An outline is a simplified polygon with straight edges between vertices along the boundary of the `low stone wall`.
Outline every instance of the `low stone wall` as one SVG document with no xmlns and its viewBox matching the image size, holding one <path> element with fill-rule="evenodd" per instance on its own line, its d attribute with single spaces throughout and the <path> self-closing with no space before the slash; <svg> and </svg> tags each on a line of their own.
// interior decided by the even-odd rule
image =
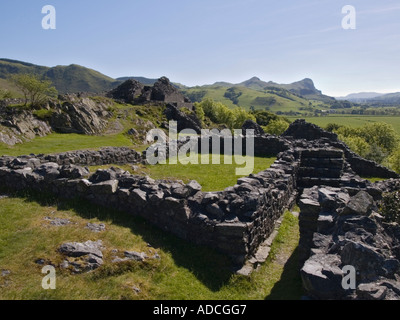
<svg viewBox="0 0 400 320">
<path fill-rule="evenodd" d="M 395 172 L 372 161 L 367 160 L 361 157 L 349 149 L 347 145 L 339 140 L 337 135 L 334 133 L 328 132 L 313 124 L 305 122 L 305 120 L 299 119 L 290 125 L 289 129 L 285 132 L 281 138 L 287 139 L 292 147 L 300 147 L 305 149 L 316 147 L 320 148 L 329 146 L 343 151 L 345 155 L 345 160 L 351 165 L 351 169 L 359 176 L 372 177 L 378 177 L 387 179 L 394 178 L 400 178 L 400 176 Z"/>
<path fill-rule="evenodd" d="M 368 182 L 359 178 L 355 173 L 389 178 L 398 177 L 396 173 L 373 162 L 360 158 L 349 150 L 347 146 L 319 128 L 312 125 L 303 125 L 303 131 L 298 128 L 292 132 L 305 135 L 306 139 L 288 136 L 282 137 L 259 135 L 254 137 L 255 156 L 266 156 L 277 155 L 277 160 L 269 169 L 238 180 L 235 185 L 218 192 L 202 192 L 201 187 L 195 180 L 187 184 L 177 181 L 156 181 L 147 177 L 136 176 L 118 169 L 99 170 L 89 177 L 89 170 L 83 166 L 144 163 L 145 159 L 140 153 L 128 148 L 107 148 L 96 151 L 88 150 L 69 152 L 51 155 L 32 155 L 17 157 L 0 157 L 0 186 L 9 190 L 35 190 L 66 198 L 83 198 L 95 204 L 112 208 L 132 214 L 141 216 L 160 228 L 191 242 L 212 247 L 232 257 L 234 263 L 240 268 L 247 259 L 251 259 L 257 252 L 260 246 L 273 232 L 276 222 L 285 210 L 295 203 L 298 190 L 316 185 L 329 185 L 345 188 L 351 197 L 362 188 L 372 195 L 378 195 L 380 191 Z M 307 210 L 303 210 L 300 219 L 300 253 L 303 262 L 308 258 L 314 234 L 320 220 L 320 204 L 311 197 L 300 203 L 300 206 L 307 206 Z M 224 138 L 220 136 L 220 153 L 224 150 Z M 196 144 L 199 152 L 203 142 L 200 137 Z M 242 144 L 242 151 L 246 151 L 244 138 Z M 317 137 L 314 141 L 306 140 L 311 137 Z M 182 141 L 177 144 L 181 147 L 186 141 Z M 206 137 L 211 148 L 210 137 Z"/>
<path fill-rule="evenodd" d="M 41 164 L 48 162 L 52 162 L 61 166 L 66 165 L 97 166 L 112 164 L 135 164 L 143 162 L 142 154 L 132 149 L 125 147 L 109 147 L 98 150 L 82 150 L 46 155 L 41 154 L 39 155 L 28 155 L 17 157 L 4 156 L 0 158 L 0 166 L 5 166 L 14 169 L 20 169 L 27 166 L 34 169 Z"/>
<path fill-rule="evenodd" d="M 212 247 L 232 257 L 235 264 L 240 266 L 256 252 L 260 244 L 267 239 L 272 232 L 276 221 L 287 208 L 294 204 L 296 192 L 296 176 L 298 168 L 298 162 L 293 151 L 287 151 L 278 155 L 278 159 L 270 169 L 239 179 L 236 185 L 219 192 L 202 192 L 199 184 L 193 180 L 187 184 L 176 181 L 156 181 L 148 177 L 135 176 L 119 169 L 99 170 L 89 177 L 88 170 L 75 164 L 94 165 L 113 163 L 125 163 L 141 161 L 137 153 L 132 150 L 123 148 L 109 148 L 98 151 L 82 151 L 46 156 L 6 157 L 0 158 L 0 172 L 1 186 L 10 190 L 33 190 L 52 194 L 65 198 L 82 198 L 96 204 L 120 210 L 143 217 L 155 225 L 184 239 L 198 244 Z"/>
</svg>

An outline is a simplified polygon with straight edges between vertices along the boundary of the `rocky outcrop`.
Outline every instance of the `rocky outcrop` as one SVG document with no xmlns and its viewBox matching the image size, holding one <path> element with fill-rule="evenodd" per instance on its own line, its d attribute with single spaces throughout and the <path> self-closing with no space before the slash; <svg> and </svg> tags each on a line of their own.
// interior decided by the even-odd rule
<svg viewBox="0 0 400 320">
<path fill-rule="evenodd" d="M 54 131 L 62 133 L 73 133 L 93 135 L 103 133 L 107 128 L 111 112 L 108 111 L 112 103 L 106 100 L 96 101 L 90 98 L 77 95 L 60 96 L 58 101 L 50 101 L 46 107 L 48 114 L 46 117 L 39 117 L 35 115 L 35 111 L 21 107 L 10 107 L 6 106 L 0 107 L 0 142 L 4 143 L 11 146 L 31 140 L 38 136 L 42 137 L 47 135 Z"/>
<path fill-rule="evenodd" d="M 172 121 L 176 121 L 177 123 L 178 128 L 177 129 L 179 133 L 183 130 L 188 129 L 194 130 L 196 133 L 200 134 L 202 129 L 200 120 L 193 114 L 187 114 L 179 110 L 180 109 L 172 104 L 168 103 L 164 112 L 167 118 L 167 120 Z"/>
<path fill-rule="evenodd" d="M 145 86 L 136 80 L 132 79 L 127 80 L 119 86 L 108 93 L 107 94 L 108 97 L 128 103 L 133 104 L 140 104 L 153 102 L 154 103 L 166 103 L 172 104 L 179 108 L 185 107 L 191 109 L 194 107 L 190 100 L 181 93 L 178 88 L 171 84 L 168 78 L 164 77 L 158 79 L 153 86 Z"/>
<path fill-rule="evenodd" d="M 242 128 L 242 134 L 246 136 L 247 130 L 254 130 L 254 134 L 257 135 L 264 135 L 265 133 L 261 126 L 255 122 L 251 120 L 246 120 L 243 125 Z"/>
<path fill-rule="evenodd" d="M 37 136 L 45 136 L 51 132 L 51 128 L 48 123 L 35 117 L 32 112 L 21 107 L 19 108 L 10 107 L 4 106 L 6 107 L 0 107 L 0 142 L 4 143 L 11 146 L 20 143 L 33 139 Z"/>
<path fill-rule="evenodd" d="M 117 100 L 121 100 L 127 103 L 129 103 L 133 104 L 139 100 L 142 95 L 144 91 L 145 86 L 136 80 L 132 79 L 129 79 L 120 85 L 116 88 L 110 91 L 107 95 L 109 97 Z"/>
<path fill-rule="evenodd" d="M 110 103 L 95 101 L 89 98 L 80 98 L 75 95 L 67 95 L 60 97 L 62 102 L 64 99 L 64 102 L 53 105 L 53 112 L 49 122 L 53 130 L 62 133 L 73 133 L 93 135 L 104 132 L 108 123 L 107 119 L 111 116 L 111 112 L 107 111 L 110 106 Z"/>
<path fill-rule="evenodd" d="M 184 107 L 191 107 L 191 102 L 188 98 L 184 97 L 182 93 L 174 86 L 170 83 L 169 79 L 165 77 L 161 77 L 154 85 L 151 92 L 151 101 L 158 101 L 167 103 L 174 104 L 179 108 Z"/>
</svg>

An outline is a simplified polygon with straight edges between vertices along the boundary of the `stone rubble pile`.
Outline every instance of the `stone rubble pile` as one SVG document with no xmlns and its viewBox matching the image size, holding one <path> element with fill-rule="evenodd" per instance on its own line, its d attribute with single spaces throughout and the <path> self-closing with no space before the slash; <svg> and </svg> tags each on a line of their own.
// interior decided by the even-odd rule
<svg viewBox="0 0 400 320">
<path fill-rule="evenodd" d="M 388 223 L 379 213 L 377 201 L 382 197 L 382 191 L 373 187 L 359 190 L 355 195 L 353 190 L 347 190 L 343 188 L 321 187 L 316 186 L 309 189 L 305 189 L 299 202 L 300 209 L 300 238 L 301 275 L 305 289 L 312 298 L 319 299 L 361 299 L 374 300 L 391 299 L 400 300 L 400 226 L 395 223 Z M 343 286 L 342 282 L 345 275 L 343 269 L 347 266 L 352 266 L 356 272 L 355 287 L 350 289 Z"/>
</svg>

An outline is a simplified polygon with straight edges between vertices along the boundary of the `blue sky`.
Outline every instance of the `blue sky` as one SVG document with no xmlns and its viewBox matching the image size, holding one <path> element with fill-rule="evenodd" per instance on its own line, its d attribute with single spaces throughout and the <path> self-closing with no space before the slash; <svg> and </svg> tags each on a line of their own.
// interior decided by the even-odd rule
<svg viewBox="0 0 400 320">
<path fill-rule="evenodd" d="M 9 0 L 0 2 L 0 24 L 1 36 L 0 57 L 20 60 L 48 66 L 78 64 L 95 69 L 111 77 L 138 76 L 157 78 L 165 75 L 173 81 L 189 85 L 200 85 L 223 81 L 238 83 L 255 76 L 267 81 L 290 83 L 307 77 L 313 79 L 317 88 L 329 95 L 336 96 L 363 91 L 400 92 L 400 2 L 392 0 L 291 0 L 249 0 L 245 1 L 231 0 L 116 0 L 112 1 L 96 0 L 79 1 L 75 0 Z M 41 24 L 43 16 L 41 12 L 43 5 L 53 5 L 56 9 L 57 30 L 43 30 Z M 345 30 L 341 27 L 343 18 L 342 7 L 346 5 L 354 6 L 357 13 L 357 30 Z"/>
</svg>

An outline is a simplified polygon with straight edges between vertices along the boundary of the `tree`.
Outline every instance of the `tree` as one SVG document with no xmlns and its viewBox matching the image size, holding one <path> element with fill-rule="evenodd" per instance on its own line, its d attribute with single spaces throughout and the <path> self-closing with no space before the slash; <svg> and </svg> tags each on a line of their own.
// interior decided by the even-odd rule
<svg viewBox="0 0 400 320">
<path fill-rule="evenodd" d="M 31 74 L 18 74 L 11 76 L 11 80 L 22 92 L 24 96 L 25 102 L 25 106 L 30 102 L 32 107 L 38 107 L 45 102 L 47 98 L 57 96 L 57 91 L 52 85 L 51 81 L 47 80 L 41 80 L 37 75 Z"/>
<path fill-rule="evenodd" d="M 389 159 L 392 169 L 398 173 L 400 173 L 400 149 L 397 149 L 390 157 Z"/>
<path fill-rule="evenodd" d="M 282 119 L 279 119 L 275 120 L 271 120 L 267 126 L 263 127 L 264 131 L 270 134 L 277 135 L 281 135 L 288 129 L 289 125 L 289 123 Z"/>
<path fill-rule="evenodd" d="M 255 121 L 256 121 L 255 116 L 251 114 L 242 108 L 241 107 L 237 107 L 233 109 L 228 108 L 228 107 L 220 102 L 216 102 L 209 98 L 207 98 L 200 103 L 196 103 L 195 106 L 196 109 L 203 110 L 204 116 L 209 118 L 213 122 L 217 124 L 225 124 L 228 128 L 233 129 L 240 129 L 245 121 L 249 119 Z"/>
<path fill-rule="evenodd" d="M 396 132 L 392 126 L 386 123 L 377 122 L 377 123 L 368 124 L 359 129 L 360 136 L 364 138 L 367 143 L 378 146 L 383 152 L 390 153 L 394 151 L 398 146 L 400 140 Z"/>
<path fill-rule="evenodd" d="M 239 107 L 234 109 L 233 110 L 234 120 L 232 126 L 233 129 L 237 129 L 241 128 L 246 120 L 251 120 L 256 121 L 256 119 L 254 115 L 248 113 L 245 109 Z"/>
<path fill-rule="evenodd" d="M 271 120 L 277 120 L 278 118 L 279 117 L 275 114 L 267 111 L 259 110 L 258 110 L 250 112 L 255 116 L 256 120 L 256 122 L 261 126 L 267 126 Z"/>
<path fill-rule="evenodd" d="M 366 157 L 369 152 L 370 152 L 370 145 L 362 138 L 358 136 L 346 136 L 339 134 L 338 137 L 341 141 L 345 142 L 348 147 L 353 151 L 362 157 Z"/>
<path fill-rule="evenodd" d="M 202 123 L 204 122 L 205 114 L 205 113 L 201 105 L 199 104 L 195 104 L 194 110 L 196 115 L 201 122 Z"/>
</svg>

